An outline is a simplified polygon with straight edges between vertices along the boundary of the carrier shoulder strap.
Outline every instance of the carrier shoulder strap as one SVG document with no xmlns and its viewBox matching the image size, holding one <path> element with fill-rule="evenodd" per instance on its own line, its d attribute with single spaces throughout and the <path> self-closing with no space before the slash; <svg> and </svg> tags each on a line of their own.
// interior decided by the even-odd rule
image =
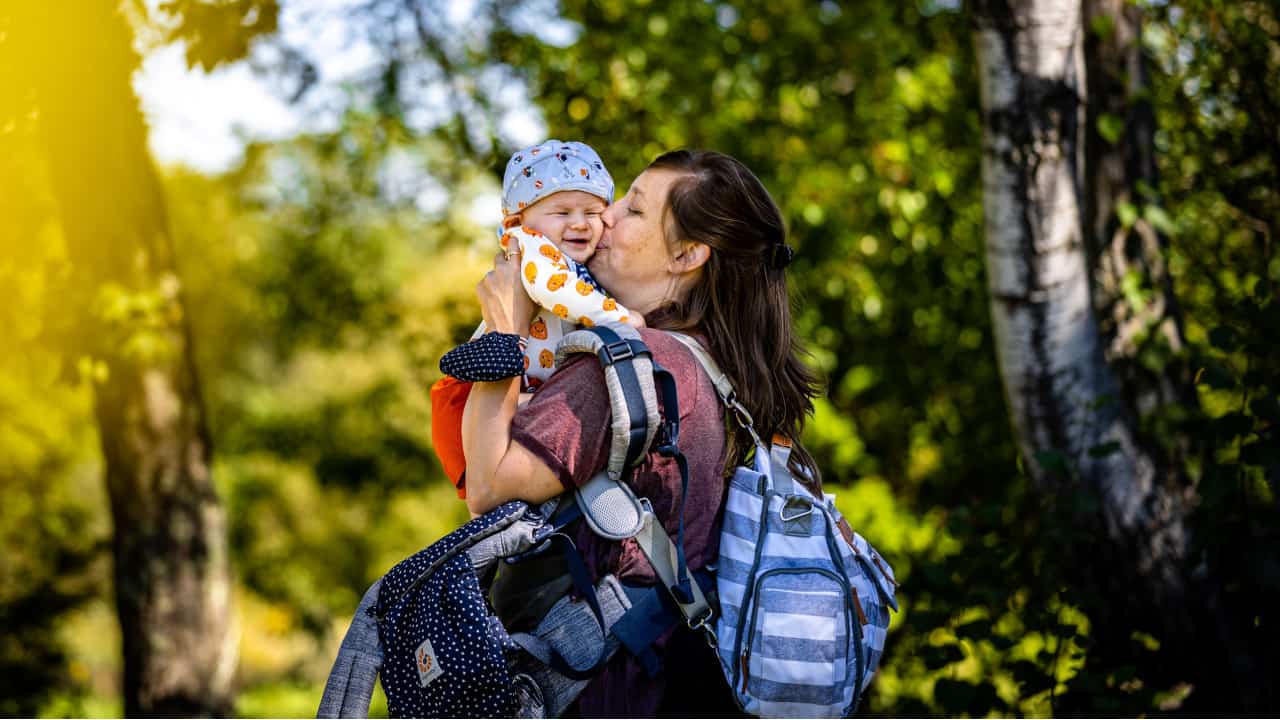
<svg viewBox="0 0 1280 720">
<path fill-rule="evenodd" d="M 688 465 L 678 446 L 679 422 L 679 400 L 673 376 L 655 361 L 636 329 L 626 325 L 611 323 L 572 332 L 563 337 L 557 347 L 557 364 L 566 360 L 571 354 L 585 352 L 595 354 L 603 367 L 612 410 L 612 437 L 608 469 L 574 492 L 585 521 L 597 535 L 616 540 L 634 537 L 687 619 L 693 618 L 703 623 L 709 619 L 710 606 L 700 588 L 690 578 L 684 550 L 684 506 L 688 482 Z M 638 498 L 622 480 L 625 472 L 639 462 L 656 438 L 660 441 L 656 451 L 677 461 L 682 479 L 677 538 L 674 542 L 654 516 L 647 500 Z M 658 413 L 657 393 L 661 393 L 668 417 L 664 422 Z"/>
<path fill-rule="evenodd" d="M 654 379 L 654 365 L 650 351 L 634 328 L 620 324 L 610 324 L 575 331 L 565 335 L 557 345 L 556 364 L 562 364 L 574 353 L 589 353 L 597 356 L 603 369 L 612 409 L 612 441 L 607 471 L 611 480 L 620 481 L 624 471 L 639 462 L 659 429 L 659 417 Z"/>
</svg>

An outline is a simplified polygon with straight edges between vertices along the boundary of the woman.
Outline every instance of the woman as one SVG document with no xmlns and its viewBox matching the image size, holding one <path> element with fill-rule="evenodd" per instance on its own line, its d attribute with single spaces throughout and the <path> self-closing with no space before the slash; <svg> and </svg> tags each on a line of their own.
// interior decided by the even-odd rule
<svg viewBox="0 0 1280 720">
<path fill-rule="evenodd" d="M 691 570 L 713 563 L 717 552 L 726 469 L 741 462 L 752 446 L 749 437 L 725 437 L 723 407 L 710 381 L 689 352 L 659 330 L 678 330 L 697 336 L 732 382 L 759 431 L 797 440 L 817 392 L 815 375 L 800 361 L 783 269 L 790 259 L 781 212 L 759 180 L 743 164 L 721 153 L 681 150 L 659 156 L 604 214 L 605 232 L 588 267 L 623 305 L 644 313 L 649 329 L 640 331 L 656 361 L 673 373 L 680 393 L 680 445 L 688 461 L 690 479 L 685 514 L 686 553 Z M 469 509 L 478 514 L 514 498 L 539 503 L 584 483 L 606 466 L 610 404 L 599 364 L 592 358 L 578 357 L 559 369 L 527 404 L 517 410 L 519 383 L 515 380 L 475 384 L 463 417 Z M 680 626 L 659 644 L 664 672 L 650 679 L 631 655 L 621 651 L 579 697 L 579 710 L 583 716 L 685 716 L 737 714 L 713 653 L 695 633 Z M 535 308 L 518 281 L 519 257 L 499 257 L 478 288 L 485 323 L 490 330 L 516 334 L 527 328 Z M 681 489 L 676 463 L 653 452 L 637 466 L 629 482 L 638 495 L 648 497 L 670 535 L 675 536 Z M 653 572 L 635 542 L 610 543 L 583 529 L 575 540 L 596 577 L 611 572 L 628 583 L 655 583 Z M 811 460 L 798 445 L 792 456 L 798 476 L 819 477 Z"/>
</svg>

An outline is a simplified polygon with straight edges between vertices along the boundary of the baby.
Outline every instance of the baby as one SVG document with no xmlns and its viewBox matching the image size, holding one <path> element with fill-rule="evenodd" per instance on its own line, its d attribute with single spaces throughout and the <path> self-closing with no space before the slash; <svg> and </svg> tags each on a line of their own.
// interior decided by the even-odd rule
<svg viewBox="0 0 1280 720">
<path fill-rule="evenodd" d="M 534 392 L 555 370 L 555 347 L 561 336 L 577 328 L 611 321 L 639 325 L 644 323 L 603 291 L 585 267 L 603 233 L 602 211 L 613 201 L 615 186 L 598 154 L 584 143 L 550 140 L 513 154 L 505 169 L 502 200 L 503 220 L 498 234 L 503 251 L 520 250 L 522 284 L 540 309 L 529 328 L 528 338 L 486 332 L 483 322 L 469 342 L 445 354 L 440 369 L 447 375 L 431 388 L 433 444 L 445 470 L 461 496 L 465 497 L 462 474 L 465 468 L 461 440 L 461 419 L 471 382 L 522 376 L 522 392 Z"/>
</svg>

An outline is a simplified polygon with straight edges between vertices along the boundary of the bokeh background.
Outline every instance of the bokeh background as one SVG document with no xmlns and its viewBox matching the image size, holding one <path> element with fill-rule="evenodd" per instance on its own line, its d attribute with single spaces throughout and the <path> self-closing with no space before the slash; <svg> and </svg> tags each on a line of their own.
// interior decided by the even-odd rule
<svg viewBox="0 0 1280 720">
<path fill-rule="evenodd" d="M 805 436 L 845 514 L 892 562 L 903 585 L 882 672 L 863 712 L 872 715 L 1136 715 L 1266 711 L 1273 695 L 1229 692 L 1203 677 L 1206 667 L 1228 667 L 1251 688 L 1276 670 L 1280 443 L 1276 235 L 1280 222 L 1280 12 L 1273 2 L 1202 0 L 1122 2 L 1071 31 L 1096 40 L 1138 26 L 1145 73 L 1128 99 L 1150 109 L 1156 175 L 1114 208 L 1119 227 L 1154 228 L 1161 238 L 1159 274 L 1125 274 L 1119 300 L 1141 309 L 1170 287 L 1184 342 L 1172 347 L 1152 331 L 1115 361 L 1186 388 L 1191 399 L 1142 414 L 1140 432 L 1170 457 L 1191 498 L 1189 572 L 1213 578 L 1219 594 L 1200 622 L 1248 630 L 1198 656 L 1153 625 L 1108 617 L 1117 603 L 1087 580 L 1096 536 L 1073 514 L 1097 499 L 1084 484 L 1046 494 L 1028 464 L 1070 475 L 1052 450 L 1021 459 L 996 360 L 984 248 L 981 166 L 984 137 L 974 37 L 977 18 L 1002 8 L 941 0 L 897 2 L 546 0 L 143 0 L 11 1 L 0 7 L 0 715 L 109 716 L 155 708 L 168 715 L 313 716 L 327 669 L 362 590 L 395 563 L 467 518 L 430 449 L 428 387 L 439 375 L 436 360 L 479 321 L 473 288 L 492 256 L 501 169 L 513 149 L 549 136 L 594 144 L 623 188 L 661 150 L 692 145 L 732 153 L 758 173 L 783 208 L 798 255 L 790 270 L 800 331 L 828 385 Z M 1124 112 L 1091 114 L 1088 132 L 1117 147 L 1129 140 Z M 213 599 L 198 620 L 168 610 L 200 592 Z M 120 605 L 150 609 L 139 626 L 118 616 Z M 163 704 L 188 682 L 198 700 Z M 147 670 L 125 674 L 127 654 Z"/>
</svg>

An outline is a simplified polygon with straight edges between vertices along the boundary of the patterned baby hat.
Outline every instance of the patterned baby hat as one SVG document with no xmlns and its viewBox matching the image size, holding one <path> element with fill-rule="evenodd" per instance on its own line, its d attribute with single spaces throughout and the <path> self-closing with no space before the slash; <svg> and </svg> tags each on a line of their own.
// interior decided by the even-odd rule
<svg viewBox="0 0 1280 720">
<path fill-rule="evenodd" d="M 608 204 L 614 199 L 615 186 L 613 180 L 596 151 L 586 144 L 574 141 L 564 142 L 552 139 L 515 153 L 507 163 L 503 184 L 502 208 L 504 216 L 520 212 L 548 195 L 561 191 L 580 190 L 601 198 Z"/>
</svg>

